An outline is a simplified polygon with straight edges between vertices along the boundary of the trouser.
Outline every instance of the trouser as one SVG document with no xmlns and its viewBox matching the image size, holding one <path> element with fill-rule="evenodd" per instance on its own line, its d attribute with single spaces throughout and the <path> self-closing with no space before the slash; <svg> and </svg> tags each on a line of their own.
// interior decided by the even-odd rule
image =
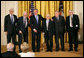
<svg viewBox="0 0 84 58">
<path fill-rule="evenodd" d="M 32 49 L 34 53 L 35 51 L 35 39 L 37 43 L 36 51 L 37 50 L 38 53 L 40 50 L 40 42 L 41 36 L 41 32 L 35 33 L 36 32 L 32 32 Z"/>
<path fill-rule="evenodd" d="M 19 43 L 19 50 L 21 50 L 21 48 L 20 48 L 22 43 L 22 39 L 24 36 L 24 42 L 28 43 L 28 31 L 23 32 L 25 33 L 19 34 L 18 33 Z"/>
<path fill-rule="evenodd" d="M 73 45 L 72 45 L 74 42 L 74 49 L 76 50 L 78 47 L 78 33 L 74 31 L 70 31 L 69 33 L 68 31 L 69 39 L 69 48 L 72 49 L 73 49 Z"/>
<path fill-rule="evenodd" d="M 45 39 L 46 43 L 47 51 L 52 51 L 53 43 L 53 35 L 49 35 L 49 34 L 48 30 L 47 33 L 45 35 Z"/>
<path fill-rule="evenodd" d="M 8 33 L 7 36 L 7 44 L 11 42 L 11 38 L 12 40 L 13 45 L 14 43 L 14 52 L 16 48 L 16 43 L 15 45 L 16 41 L 16 34 L 12 32 L 12 34 Z"/>
<path fill-rule="evenodd" d="M 60 37 L 61 46 L 61 50 L 64 50 L 64 34 L 57 33 L 59 34 L 55 34 L 55 38 L 56 44 L 56 50 L 59 50 L 59 39 Z"/>
</svg>

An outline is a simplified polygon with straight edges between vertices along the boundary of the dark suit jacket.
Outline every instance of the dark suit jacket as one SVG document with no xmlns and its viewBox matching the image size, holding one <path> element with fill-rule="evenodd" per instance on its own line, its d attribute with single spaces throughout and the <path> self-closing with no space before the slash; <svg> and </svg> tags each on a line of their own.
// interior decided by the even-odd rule
<svg viewBox="0 0 84 58">
<path fill-rule="evenodd" d="M 3 57 L 20 57 L 20 55 L 19 55 L 15 52 L 8 51 L 3 53 L 0 55 Z"/>
<path fill-rule="evenodd" d="M 42 30 L 45 34 L 46 36 L 47 30 L 49 32 L 49 36 L 53 35 L 54 29 L 53 22 L 50 20 L 49 19 L 48 30 L 47 29 L 46 22 L 46 18 L 42 23 Z"/>
<path fill-rule="evenodd" d="M 59 22 L 55 16 L 53 17 L 52 17 L 54 25 L 54 34 L 58 34 L 58 33 L 62 34 L 65 33 L 65 22 L 64 17 L 59 15 Z"/>
<path fill-rule="evenodd" d="M 23 16 L 22 16 L 18 18 L 18 25 L 17 29 L 18 31 L 21 30 L 23 32 L 27 31 L 28 33 L 28 25 L 29 25 L 28 21 L 29 19 L 27 17 L 27 25 L 26 29 L 23 23 Z"/>
<path fill-rule="evenodd" d="M 78 31 L 80 27 L 79 20 L 79 19 L 78 15 L 73 14 L 72 25 L 73 23 L 73 29 L 74 31 Z M 71 30 L 70 25 L 70 16 L 67 16 L 66 19 L 66 30 L 69 32 Z M 75 26 L 78 25 L 78 27 Z"/>
<path fill-rule="evenodd" d="M 37 31 L 38 32 L 40 32 L 42 27 L 41 24 L 41 20 L 44 20 L 42 16 L 40 15 L 38 15 L 38 25 L 35 17 L 34 15 L 30 17 L 30 25 L 33 32 L 34 27 Z"/>
<path fill-rule="evenodd" d="M 17 20 L 17 16 L 16 15 L 12 15 L 14 16 L 14 23 L 13 25 L 10 18 L 10 14 L 9 14 L 5 16 L 4 23 L 4 31 L 6 32 L 7 31 L 9 33 L 13 33 L 14 32 L 15 34 L 16 30 Z"/>
</svg>

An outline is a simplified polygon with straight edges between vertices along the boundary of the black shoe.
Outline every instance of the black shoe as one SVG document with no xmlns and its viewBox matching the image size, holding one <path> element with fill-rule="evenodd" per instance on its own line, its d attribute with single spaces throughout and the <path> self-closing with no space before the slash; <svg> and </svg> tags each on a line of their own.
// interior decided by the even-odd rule
<svg viewBox="0 0 84 58">
<path fill-rule="evenodd" d="M 46 50 L 46 52 L 47 52 L 51 50 Z"/>
<path fill-rule="evenodd" d="M 37 50 L 37 52 L 40 52 L 40 50 Z"/>
<path fill-rule="evenodd" d="M 76 52 L 79 50 L 75 49 Z"/>
<path fill-rule="evenodd" d="M 32 51 L 35 52 L 35 50 Z"/>
<path fill-rule="evenodd" d="M 52 52 L 52 50 L 49 51 Z"/>
<path fill-rule="evenodd" d="M 59 51 L 59 49 L 55 50 L 58 51 Z"/>
<path fill-rule="evenodd" d="M 69 49 L 68 51 L 73 51 L 73 49 Z"/>
<path fill-rule="evenodd" d="M 23 52 L 21 51 L 23 50 L 19 50 L 19 53 Z"/>
<path fill-rule="evenodd" d="M 61 51 L 66 51 L 64 49 Z"/>
<path fill-rule="evenodd" d="M 47 49 L 46 52 L 49 52 Z"/>
</svg>

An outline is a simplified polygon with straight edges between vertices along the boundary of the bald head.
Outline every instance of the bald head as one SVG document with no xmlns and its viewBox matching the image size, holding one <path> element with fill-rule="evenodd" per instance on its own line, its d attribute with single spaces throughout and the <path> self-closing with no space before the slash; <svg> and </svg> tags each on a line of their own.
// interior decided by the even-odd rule
<svg viewBox="0 0 84 58">
<path fill-rule="evenodd" d="M 71 10 L 69 10 L 69 15 L 72 16 L 73 15 L 73 11 Z"/>
<path fill-rule="evenodd" d="M 29 48 L 27 43 L 25 41 L 22 45 L 21 43 L 21 49 L 23 52 L 27 52 L 28 48 Z"/>
<path fill-rule="evenodd" d="M 9 13 L 12 14 L 14 13 L 14 9 L 12 7 L 10 10 L 9 8 Z"/>
<path fill-rule="evenodd" d="M 24 10 L 23 15 L 26 19 L 27 15 L 27 12 L 25 11 Z"/>
<path fill-rule="evenodd" d="M 10 43 L 8 43 L 7 46 L 7 51 L 13 51 L 14 47 L 14 44 Z"/>
<path fill-rule="evenodd" d="M 58 17 L 59 15 L 59 11 L 55 11 L 55 17 Z"/>
</svg>

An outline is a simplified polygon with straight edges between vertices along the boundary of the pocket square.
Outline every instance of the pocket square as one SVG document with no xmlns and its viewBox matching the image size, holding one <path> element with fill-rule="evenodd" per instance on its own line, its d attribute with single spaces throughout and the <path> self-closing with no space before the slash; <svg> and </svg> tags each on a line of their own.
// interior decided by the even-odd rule
<svg viewBox="0 0 84 58">
<path fill-rule="evenodd" d="M 75 26 L 78 27 L 78 25 Z"/>
</svg>

